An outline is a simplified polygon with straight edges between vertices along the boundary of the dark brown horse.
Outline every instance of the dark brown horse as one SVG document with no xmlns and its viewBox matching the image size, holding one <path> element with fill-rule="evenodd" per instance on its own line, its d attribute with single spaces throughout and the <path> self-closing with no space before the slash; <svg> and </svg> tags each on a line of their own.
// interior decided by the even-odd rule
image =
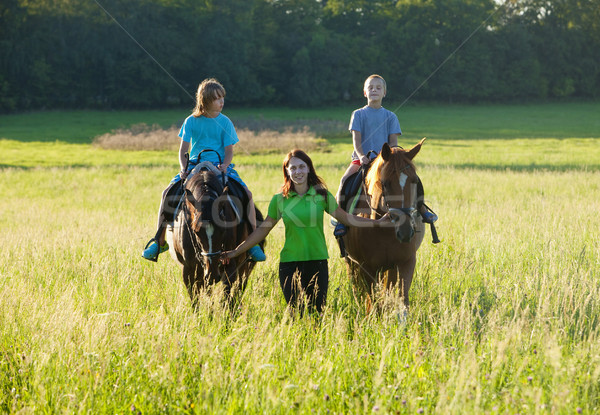
<svg viewBox="0 0 600 415">
<path fill-rule="evenodd" d="M 406 308 L 409 306 L 409 291 L 412 281 L 416 263 L 416 253 L 423 239 L 424 225 L 416 209 L 417 199 L 417 186 L 418 178 L 413 160 L 421 148 L 425 138 L 411 149 L 391 148 L 385 143 L 379 156 L 374 160 L 366 177 L 364 186 L 353 213 L 377 219 L 389 211 L 394 227 L 376 228 L 351 226 L 344 237 L 344 241 L 347 254 L 346 259 L 349 273 L 361 297 L 367 295 L 368 308 L 371 303 L 371 298 L 376 292 L 380 283 L 383 289 L 400 288 Z"/>
<path fill-rule="evenodd" d="M 221 173 L 213 169 L 194 169 L 194 174 L 185 182 L 185 193 L 172 229 L 171 256 L 182 265 L 183 279 L 194 307 L 196 307 L 199 294 L 204 289 L 220 281 L 224 284 L 224 290 L 227 300 L 239 297 L 244 291 L 248 277 L 256 263 L 243 254 L 225 265 L 218 260 L 221 252 L 233 249 L 246 239 L 250 231 L 250 227 L 245 217 L 240 199 L 245 192 L 233 192 L 233 179 L 226 183 Z M 256 209 L 257 221 L 261 222 L 263 218 L 260 211 Z"/>
</svg>

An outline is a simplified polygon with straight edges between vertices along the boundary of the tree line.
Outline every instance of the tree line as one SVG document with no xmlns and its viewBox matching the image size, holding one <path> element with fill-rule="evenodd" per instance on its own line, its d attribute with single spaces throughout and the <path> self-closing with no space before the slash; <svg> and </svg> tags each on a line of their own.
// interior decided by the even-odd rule
<svg viewBox="0 0 600 415">
<path fill-rule="evenodd" d="M 0 7 L 0 108 L 2 112 L 63 108 L 137 109 L 192 105 L 197 84 L 206 77 L 217 77 L 228 90 L 227 102 L 242 105 L 320 106 L 362 99 L 362 81 L 371 73 L 380 73 L 388 82 L 388 95 L 398 100 L 457 102 L 499 102 L 564 98 L 593 99 L 600 95 L 600 0 L 300 0 L 3 0 Z"/>
</svg>

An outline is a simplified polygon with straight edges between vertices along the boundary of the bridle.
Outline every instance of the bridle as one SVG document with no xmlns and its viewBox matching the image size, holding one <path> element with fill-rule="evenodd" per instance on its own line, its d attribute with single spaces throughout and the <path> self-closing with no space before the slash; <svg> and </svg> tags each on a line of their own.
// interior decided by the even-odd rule
<svg viewBox="0 0 600 415">
<path fill-rule="evenodd" d="M 411 230 L 407 238 L 409 240 L 414 236 L 416 227 L 416 215 L 418 214 L 417 209 L 413 206 L 397 208 L 391 208 L 389 202 L 390 196 L 383 182 L 381 182 L 382 194 L 381 199 L 383 202 L 384 211 L 390 212 L 390 218 L 393 225 L 398 226 L 405 222 L 404 220 L 408 219 Z M 398 174 L 399 178 L 406 171 L 414 168 L 409 162 L 401 169 L 399 169 Z M 371 209 L 377 212 L 377 207 L 373 207 L 369 199 L 369 205 Z M 401 188 L 405 188 L 403 184 Z"/>
<path fill-rule="evenodd" d="M 191 228 L 189 224 L 191 219 L 191 215 L 187 206 L 187 203 L 183 203 L 184 221 L 187 230 L 190 236 L 191 241 L 194 248 L 195 255 L 197 260 L 201 262 L 203 257 L 207 258 L 211 262 L 214 257 L 220 256 L 223 251 L 221 250 L 208 252 L 204 250 L 198 240 L 197 234 Z M 209 188 L 207 193 L 216 197 L 212 201 L 216 200 L 219 196 L 217 192 L 213 189 Z M 200 257 L 197 255 L 200 254 Z M 187 198 L 187 194 L 185 197 Z"/>
</svg>

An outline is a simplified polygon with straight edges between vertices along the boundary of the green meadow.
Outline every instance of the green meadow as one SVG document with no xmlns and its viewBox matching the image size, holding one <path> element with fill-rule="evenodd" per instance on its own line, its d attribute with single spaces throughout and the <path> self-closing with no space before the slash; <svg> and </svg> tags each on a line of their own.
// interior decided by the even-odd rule
<svg viewBox="0 0 600 415">
<path fill-rule="evenodd" d="M 200 311 L 193 312 L 177 264 L 166 254 L 153 264 L 139 257 L 145 244 L 153 234 L 161 191 L 178 170 L 176 151 L 106 150 L 92 144 L 95 136 L 141 123 L 170 127 L 187 117 L 187 110 L 158 112 L 48 112 L 0 116 L 0 412 L 13 414 L 66 413 L 131 414 L 236 414 L 241 413 L 316 414 L 597 414 L 600 408 L 600 102 L 521 105 L 395 107 L 404 133 L 399 143 L 407 148 L 428 137 L 416 160 L 430 206 L 439 214 L 438 230 L 442 243 L 433 246 L 428 229 L 420 250 L 411 295 L 412 307 L 405 322 L 393 311 L 369 314 L 355 300 L 328 221 L 326 231 L 330 255 L 330 282 L 327 308 L 321 316 L 294 317 L 287 310 L 278 282 L 278 254 L 284 240 L 281 223 L 267 238 L 267 261 L 256 266 L 238 309 L 223 308 L 218 288 L 200 299 Z M 263 213 L 280 184 L 283 153 L 256 154 L 238 147 L 233 161 Z M 352 108 L 302 110 L 278 109 L 226 109 L 225 113 L 234 121 L 248 119 L 305 122 L 309 128 L 313 120 L 336 120 L 347 124 Z M 318 172 L 334 192 L 351 154 L 351 138 L 344 130 L 324 136 L 328 146 L 311 154 Z"/>
</svg>

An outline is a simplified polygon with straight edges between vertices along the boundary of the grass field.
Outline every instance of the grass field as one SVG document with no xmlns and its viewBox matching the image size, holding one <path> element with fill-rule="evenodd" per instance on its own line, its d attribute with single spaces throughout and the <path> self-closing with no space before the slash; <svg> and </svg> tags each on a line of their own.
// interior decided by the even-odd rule
<svg viewBox="0 0 600 415">
<path fill-rule="evenodd" d="M 438 212 L 441 244 L 431 245 L 429 233 L 419 252 L 415 279 L 411 292 L 412 308 L 406 322 L 400 322 L 394 313 L 367 315 L 355 302 L 331 233 L 327 228 L 331 276 L 328 306 L 322 317 L 293 318 L 287 313 L 276 274 L 283 233 L 280 225 L 268 236 L 267 262 L 258 265 L 235 316 L 222 309 L 217 295 L 201 298 L 201 312 L 193 313 L 177 266 L 166 254 L 155 264 L 140 259 L 141 248 L 153 233 L 160 193 L 177 170 L 176 152 L 103 150 L 91 144 L 94 136 L 142 122 L 166 127 L 186 116 L 186 112 L 132 113 L 64 112 L 0 116 L 0 405 L 1 413 L 100 413 L 104 414 L 207 413 L 236 413 L 568 414 L 600 412 L 600 160 L 600 102 L 512 106 L 409 107 L 398 112 L 404 134 L 400 143 L 408 147 L 424 136 L 430 137 L 416 159 L 430 205 Z M 263 211 L 280 184 L 282 154 L 252 155 L 238 149 L 234 161 Z M 350 139 L 332 133 L 327 151 L 311 153 L 319 172 L 334 191 L 351 151 Z M 264 120 L 327 119 L 346 121 L 351 109 L 299 111 L 269 109 L 258 112 Z M 225 111 L 235 122 L 252 114 L 247 110 Z"/>
</svg>

